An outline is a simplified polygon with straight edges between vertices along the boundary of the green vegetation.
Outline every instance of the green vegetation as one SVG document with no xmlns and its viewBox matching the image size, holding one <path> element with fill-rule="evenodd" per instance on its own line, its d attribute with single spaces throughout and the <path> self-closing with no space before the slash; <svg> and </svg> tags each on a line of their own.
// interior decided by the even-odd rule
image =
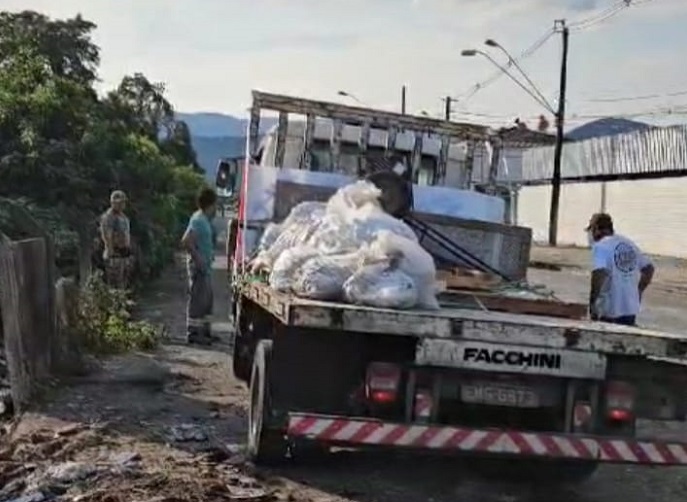
<svg viewBox="0 0 687 502">
<path fill-rule="evenodd" d="M 83 341 L 85 348 L 92 353 L 100 355 L 115 354 L 133 350 L 149 350 L 154 349 L 161 337 L 160 330 L 147 322 L 131 320 L 129 310 L 133 304 L 127 291 L 110 289 L 104 282 L 100 273 L 94 273 L 82 286 L 78 312 L 77 335 L 78 339 Z"/>
<path fill-rule="evenodd" d="M 164 85 L 150 81 L 141 73 L 125 77 L 116 88 L 100 96 L 95 88 L 101 53 L 91 38 L 95 25 L 79 16 L 65 20 L 54 20 L 36 12 L 26 11 L 20 13 L 0 12 L 0 198 L 9 199 L 20 205 L 54 236 L 59 267 L 64 274 L 78 271 L 79 257 L 97 255 L 97 217 L 109 206 L 109 193 L 115 189 L 125 190 L 129 199 L 128 213 L 132 224 L 132 240 L 136 262 L 135 279 L 141 281 L 155 277 L 172 258 L 186 219 L 193 208 L 193 197 L 204 182 L 186 124 L 176 120 L 173 107 L 166 99 Z M 129 321 L 126 295 L 107 291 L 100 279 L 94 277 L 82 282 L 84 302 L 82 309 L 84 328 L 91 336 L 102 335 L 98 341 L 91 339 L 92 349 L 109 352 L 150 345 L 154 337 L 150 327 Z M 0 211 L 0 230 L 11 238 L 22 237 L 21 224 Z"/>
</svg>

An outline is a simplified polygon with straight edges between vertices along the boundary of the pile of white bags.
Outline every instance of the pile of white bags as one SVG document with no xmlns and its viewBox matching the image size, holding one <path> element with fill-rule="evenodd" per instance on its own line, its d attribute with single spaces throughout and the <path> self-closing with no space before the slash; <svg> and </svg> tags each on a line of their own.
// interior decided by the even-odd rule
<svg viewBox="0 0 687 502">
<path fill-rule="evenodd" d="M 269 283 L 275 289 L 302 297 L 320 300 L 343 300 L 357 304 L 389 308 L 412 308 L 439 309 L 436 297 L 435 266 L 433 259 L 419 244 L 415 233 L 403 222 L 384 212 L 379 202 L 381 192 L 372 183 L 360 181 L 337 190 L 327 203 L 305 202 L 295 206 L 283 223 L 270 225 L 264 233 L 259 246 L 259 252 L 252 265 L 253 269 L 269 270 Z"/>
</svg>

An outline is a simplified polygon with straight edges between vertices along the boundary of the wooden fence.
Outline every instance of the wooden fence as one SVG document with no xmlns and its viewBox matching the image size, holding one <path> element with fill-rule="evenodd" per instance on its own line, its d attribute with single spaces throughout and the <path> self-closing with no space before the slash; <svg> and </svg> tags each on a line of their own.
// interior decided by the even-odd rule
<svg viewBox="0 0 687 502">
<path fill-rule="evenodd" d="M 0 231 L 0 319 L 2 339 L 14 409 L 19 412 L 25 410 L 51 380 L 53 376 L 79 364 L 78 350 L 69 340 L 69 322 L 70 312 L 57 312 L 75 304 L 73 300 L 78 293 L 78 288 L 70 287 L 70 281 L 62 279 L 57 280 L 54 245 L 51 236 L 34 221 L 29 236 L 14 241 Z M 20 218 L 26 218 L 28 214 L 20 207 L 10 205 L 2 206 Z"/>
</svg>

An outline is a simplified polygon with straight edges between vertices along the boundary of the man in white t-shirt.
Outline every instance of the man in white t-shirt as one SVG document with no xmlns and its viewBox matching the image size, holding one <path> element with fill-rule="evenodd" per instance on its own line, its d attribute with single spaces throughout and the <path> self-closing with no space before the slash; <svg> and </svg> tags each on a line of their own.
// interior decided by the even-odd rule
<svg viewBox="0 0 687 502">
<path fill-rule="evenodd" d="M 615 234 L 612 219 L 608 214 L 598 213 L 593 215 L 586 230 L 592 242 L 592 273 L 590 295 L 590 314 L 592 319 L 623 325 L 635 325 L 643 293 L 653 278 L 654 268 L 651 262 L 641 251 L 635 243 L 628 238 Z"/>
</svg>

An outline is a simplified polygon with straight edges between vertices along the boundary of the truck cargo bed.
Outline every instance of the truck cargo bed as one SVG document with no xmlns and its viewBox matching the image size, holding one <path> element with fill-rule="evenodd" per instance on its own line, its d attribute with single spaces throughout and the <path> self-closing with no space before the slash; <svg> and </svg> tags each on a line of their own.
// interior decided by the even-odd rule
<svg viewBox="0 0 687 502">
<path fill-rule="evenodd" d="M 487 342 L 590 351 L 609 354 L 663 357 L 681 357 L 687 354 L 687 337 L 645 329 L 591 321 L 468 309 L 443 305 L 439 311 L 384 309 L 333 302 L 313 301 L 278 292 L 261 282 L 253 282 L 242 286 L 242 294 L 270 313 L 285 325 L 297 327 L 444 339 L 459 339 Z"/>
</svg>

